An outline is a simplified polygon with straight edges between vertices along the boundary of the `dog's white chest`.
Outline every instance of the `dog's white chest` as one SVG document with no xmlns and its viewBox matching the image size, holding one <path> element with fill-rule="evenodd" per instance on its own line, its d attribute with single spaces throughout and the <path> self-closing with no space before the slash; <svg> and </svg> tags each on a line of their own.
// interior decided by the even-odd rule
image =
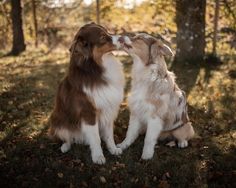
<svg viewBox="0 0 236 188">
<path fill-rule="evenodd" d="M 119 106 L 123 99 L 124 77 L 121 63 L 112 55 L 114 54 L 105 54 L 102 59 L 103 59 L 103 65 L 105 69 L 104 79 L 105 78 L 107 83 L 108 84 L 94 89 L 84 88 L 84 92 L 92 99 L 96 106 L 96 108 L 108 118 L 109 116 L 112 118 L 117 115 L 118 110 Z"/>
<path fill-rule="evenodd" d="M 147 92 L 145 87 L 139 86 L 141 87 L 137 87 L 133 88 L 132 87 L 131 94 L 128 99 L 130 111 L 135 112 L 136 115 L 145 122 L 147 118 L 147 116 L 148 118 L 153 107 L 148 103 L 147 104 L 146 98 Z"/>
</svg>

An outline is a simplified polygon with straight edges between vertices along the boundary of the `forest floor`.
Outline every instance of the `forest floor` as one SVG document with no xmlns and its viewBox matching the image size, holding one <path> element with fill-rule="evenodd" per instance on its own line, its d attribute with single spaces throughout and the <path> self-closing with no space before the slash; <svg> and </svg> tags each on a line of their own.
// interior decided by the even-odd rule
<svg viewBox="0 0 236 188">
<path fill-rule="evenodd" d="M 48 125 L 48 118 L 52 110 L 55 95 L 58 84 L 65 74 L 68 66 L 68 54 L 59 52 L 45 53 L 39 50 L 29 50 L 17 57 L 0 57 L 0 187 L 125 187 L 159 187 L 163 188 L 174 187 L 236 187 L 236 79 L 236 58 L 224 56 L 222 64 L 200 63 L 196 65 L 190 64 L 174 64 L 169 66 L 177 74 L 177 82 L 187 94 L 189 106 L 189 114 L 196 132 L 195 138 L 190 142 L 190 146 L 185 149 L 171 148 L 160 142 L 155 150 L 154 159 L 147 161 L 140 160 L 144 137 L 139 137 L 133 145 L 120 156 L 112 156 L 102 144 L 107 163 L 103 166 L 92 164 L 89 147 L 82 145 L 74 145 L 68 153 L 62 154 L 59 149 L 61 143 L 50 140 L 47 135 Z M 120 110 L 119 116 L 115 123 L 115 138 L 117 144 L 124 139 L 128 124 L 129 112 L 125 101 Z M 126 93 L 130 90 L 130 59 L 126 57 L 120 57 L 124 64 L 127 82 Z"/>
</svg>

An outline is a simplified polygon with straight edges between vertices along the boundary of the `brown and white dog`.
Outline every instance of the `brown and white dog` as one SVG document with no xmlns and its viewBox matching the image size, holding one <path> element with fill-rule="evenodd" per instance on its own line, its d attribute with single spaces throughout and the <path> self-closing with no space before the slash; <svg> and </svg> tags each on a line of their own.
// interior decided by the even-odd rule
<svg viewBox="0 0 236 188">
<path fill-rule="evenodd" d="M 139 34 L 131 38 L 125 37 L 119 41 L 124 44 L 124 50 L 133 58 L 132 77 L 132 82 L 131 93 L 129 97 L 129 106 L 131 114 L 130 117 L 129 125 L 125 140 L 120 144 L 117 145 L 123 150 L 130 146 L 141 132 L 146 131 L 142 159 L 150 159 L 153 157 L 155 145 L 157 140 L 164 136 L 171 135 L 178 140 L 178 146 L 182 148 L 188 146 L 188 140 L 193 137 L 194 131 L 188 117 L 186 99 L 184 92 L 180 90 L 175 81 L 175 77 L 173 73 L 168 71 L 165 61 L 164 56 L 172 55 L 171 49 L 161 41 L 147 34 Z"/>
<path fill-rule="evenodd" d="M 59 86 L 56 98 L 55 106 L 50 119 L 50 134 L 59 138 L 64 142 L 60 148 L 63 153 L 68 151 L 73 143 L 84 143 L 90 146 L 93 163 L 104 164 L 105 160 L 101 146 L 100 135 L 105 142 L 111 154 L 118 155 L 122 153 L 121 149 L 116 147 L 113 136 L 113 123 L 118 114 L 119 106 L 123 99 L 124 78 L 121 64 L 113 55 L 110 51 L 117 49 L 117 45 L 118 36 L 113 36 L 108 33 L 106 29 L 99 25 L 93 23 L 83 26 L 77 33 L 70 49 L 70 61 L 68 73 Z"/>
</svg>

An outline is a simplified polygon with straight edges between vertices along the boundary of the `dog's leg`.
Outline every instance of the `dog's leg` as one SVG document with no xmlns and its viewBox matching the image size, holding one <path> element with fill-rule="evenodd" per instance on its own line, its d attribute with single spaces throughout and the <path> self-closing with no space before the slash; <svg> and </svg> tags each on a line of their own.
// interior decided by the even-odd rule
<svg viewBox="0 0 236 188">
<path fill-rule="evenodd" d="M 117 145 L 117 147 L 121 148 L 123 150 L 127 148 L 135 141 L 139 134 L 140 133 L 142 124 L 141 123 L 138 118 L 133 115 L 131 115 L 130 118 L 128 129 L 126 136 L 126 137 L 123 142 Z"/>
<path fill-rule="evenodd" d="M 178 140 L 178 147 L 180 148 L 184 148 L 188 146 L 188 141 L 186 140 Z"/>
<path fill-rule="evenodd" d="M 145 138 L 144 142 L 144 146 L 142 156 L 141 158 L 145 160 L 151 159 L 153 157 L 155 145 L 160 134 L 163 126 L 163 121 L 158 117 L 154 118 L 156 119 L 150 118 L 148 121 L 147 129 Z"/>
<path fill-rule="evenodd" d="M 174 130 L 172 134 L 178 141 L 178 147 L 180 148 L 184 148 L 188 146 L 188 140 L 192 138 L 194 135 L 194 130 L 190 122 L 187 123 L 183 125 L 185 126 L 183 126 L 178 129 Z"/>
<path fill-rule="evenodd" d="M 72 140 L 71 136 L 71 132 L 65 129 L 61 129 L 57 131 L 57 136 L 63 141 L 65 142 L 61 145 L 61 147 L 60 148 L 62 153 L 65 153 L 69 151 L 71 147 Z"/>
<path fill-rule="evenodd" d="M 62 148 L 60 148 L 62 153 L 65 153 L 69 151 L 71 147 L 71 143 L 69 142 L 70 141 L 63 143 L 61 147 Z"/>
<path fill-rule="evenodd" d="M 103 140 L 104 140 L 106 144 L 108 149 L 112 155 L 119 155 L 123 152 L 122 151 L 121 149 L 116 147 L 114 140 L 113 126 L 113 122 L 108 125 L 111 125 L 107 127 L 103 127 Z"/>
<path fill-rule="evenodd" d="M 103 152 L 101 146 L 101 142 L 99 132 L 98 125 L 97 123 L 94 125 L 90 125 L 84 124 L 82 127 L 82 132 L 86 140 L 86 143 L 88 143 L 90 147 L 91 151 L 92 159 L 94 163 L 100 164 L 104 164 L 105 162 L 105 158 L 103 154 Z"/>
</svg>

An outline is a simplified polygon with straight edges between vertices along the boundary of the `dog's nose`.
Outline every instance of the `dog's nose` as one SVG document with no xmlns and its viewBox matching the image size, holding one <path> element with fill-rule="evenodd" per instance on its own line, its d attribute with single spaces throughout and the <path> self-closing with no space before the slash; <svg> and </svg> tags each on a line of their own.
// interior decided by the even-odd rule
<svg viewBox="0 0 236 188">
<path fill-rule="evenodd" d="M 125 40 L 123 36 L 120 36 L 118 39 L 119 42 L 121 43 L 125 43 Z"/>
</svg>

